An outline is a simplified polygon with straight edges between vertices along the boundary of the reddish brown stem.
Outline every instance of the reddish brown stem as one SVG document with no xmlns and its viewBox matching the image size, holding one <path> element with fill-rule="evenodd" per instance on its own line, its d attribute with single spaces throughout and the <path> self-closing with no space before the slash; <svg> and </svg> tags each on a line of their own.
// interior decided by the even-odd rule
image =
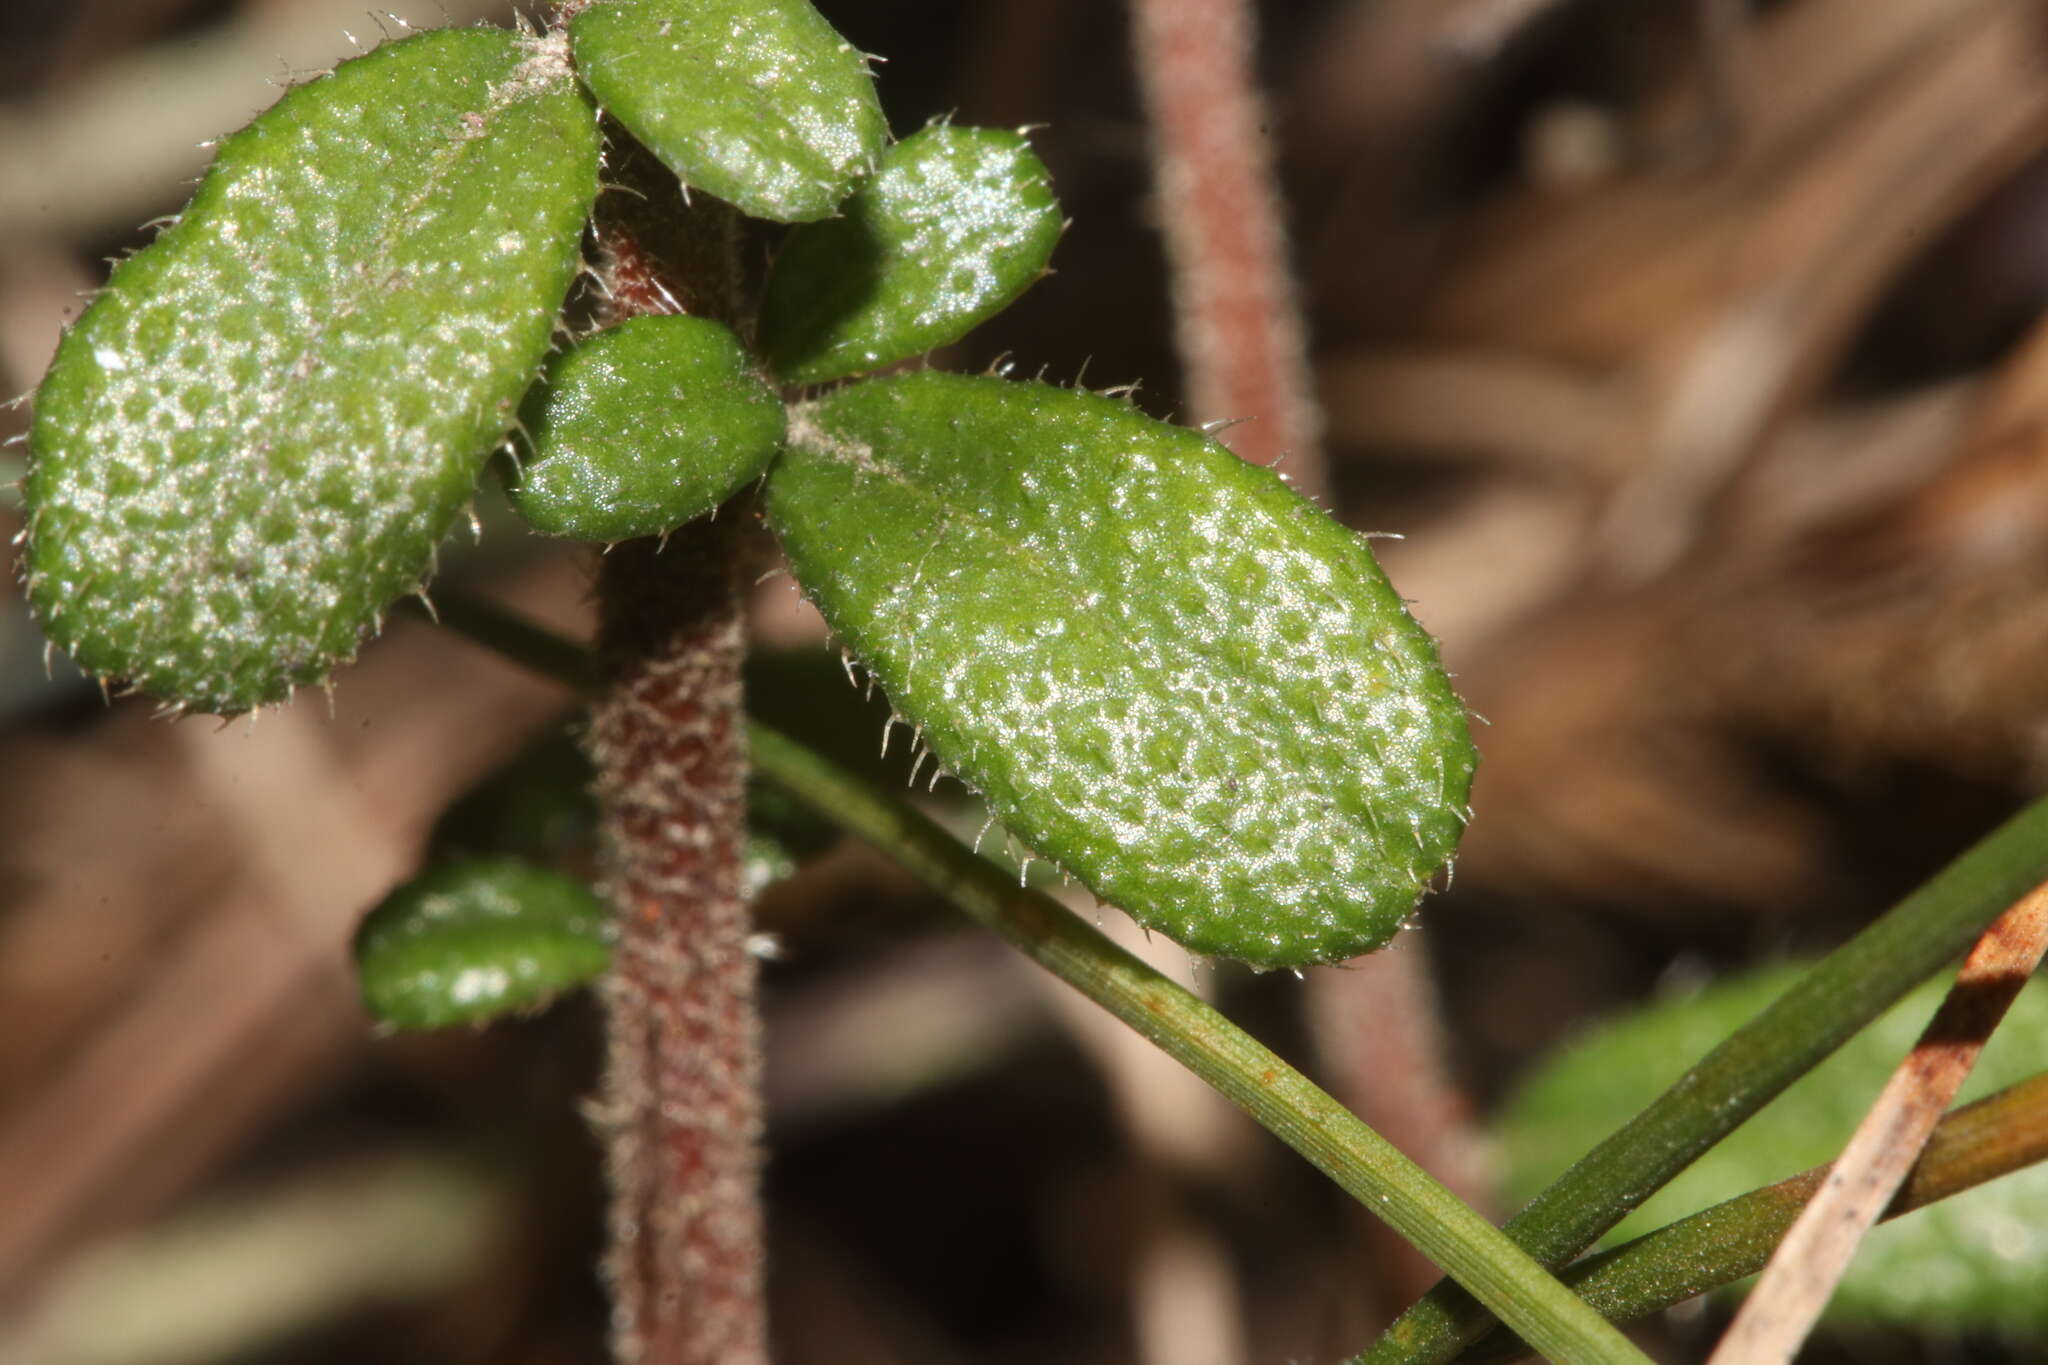
<svg viewBox="0 0 2048 1365">
<path fill-rule="evenodd" d="M 608 1145 L 613 1198 L 608 1274 L 615 1302 L 616 1353 L 621 1360 L 674 1365 L 745 1365 L 766 1360 L 761 1264 L 759 1063 L 754 961 L 748 950 L 749 916 L 740 881 L 744 764 L 739 671 L 743 646 L 731 521 L 687 528 L 662 548 L 646 540 L 619 546 L 605 559 L 599 583 L 602 654 L 610 687 L 592 715 L 587 744 L 599 772 L 598 794 L 605 814 L 607 888 L 618 911 L 618 955 L 606 984 L 607 1064 L 600 1117 Z"/>
<path fill-rule="evenodd" d="M 730 515 L 681 527 L 667 538 L 615 545 L 602 561 L 598 585 L 603 695 L 593 708 L 587 739 L 603 821 L 603 876 L 618 919 L 616 962 L 604 985 L 608 1058 L 598 1119 L 606 1140 L 612 1198 L 606 1271 L 614 1301 L 614 1354 L 621 1361 L 646 1365 L 762 1365 L 768 1358 L 762 1263 L 760 1058 L 755 961 L 748 947 L 750 915 L 742 888 L 745 758 L 740 672 L 745 640 L 739 582 L 745 527 Z M 599 320 L 684 311 L 735 320 L 734 219 L 722 206 L 684 207 L 674 181 L 621 136 L 615 142 L 607 173 L 630 190 L 606 196 L 597 219 Z"/>
<path fill-rule="evenodd" d="M 1177 335 L 1190 407 L 1199 422 L 1243 421 L 1221 437 L 1244 459 L 1268 466 L 1285 457 L 1283 468 L 1306 496 L 1327 492 L 1320 445 L 1321 421 L 1307 375 L 1305 343 L 1259 95 L 1252 74 L 1253 28 L 1243 0 L 1133 0 L 1137 67 L 1151 125 L 1158 209 L 1171 269 Z"/>
<path fill-rule="evenodd" d="M 1316 971 L 1309 980 L 1306 1006 L 1320 1055 L 1329 1069 L 1328 1087 L 1345 1105 L 1468 1203 L 1487 1213 L 1493 1193 L 1467 1098 L 1451 1079 L 1437 993 L 1423 936 L 1411 932 L 1397 945 L 1347 963 L 1341 969 Z M 1375 1266 L 1375 1308 L 1385 1321 L 1436 1283 L 1442 1272 L 1397 1234 L 1376 1220 L 1368 1226 L 1367 1239 Z"/>
</svg>

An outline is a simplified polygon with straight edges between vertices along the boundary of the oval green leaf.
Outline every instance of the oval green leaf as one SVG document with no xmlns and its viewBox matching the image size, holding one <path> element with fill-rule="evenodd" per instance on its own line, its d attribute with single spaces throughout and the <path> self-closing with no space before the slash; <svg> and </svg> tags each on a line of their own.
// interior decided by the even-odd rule
<svg viewBox="0 0 2048 1365">
<path fill-rule="evenodd" d="M 863 58 L 804 0 L 597 0 L 573 18 L 569 29 L 578 69 L 603 106 L 688 186 L 709 192 L 754 216 L 786 223 L 828 217 L 869 169 L 887 141 L 888 130 Z"/>
<path fill-rule="evenodd" d="M 764 293 L 760 322 L 761 346 L 779 375 L 792 382 L 815 383 L 878 369 L 952 342 L 1008 306 L 1042 275 L 1064 225 L 1045 168 L 1018 133 L 937 124 L 888 149 L 877 173 L 846 202 L 843 217 L 793 229 L 776 260 Z"/>
<path fill-rule="evenodd" d="M 1276 968 L 1335 961 L 1385 944 L 1458 841 L 1474 762 L 1463 712 L 1428 636 L 1408 615 L 1359 536 L 1202 434 L 1152 421 L 1124 402 L 1043 385 L 927 373 L 850 386 L 795 411 L 789 449 L 768 478 L 768 514 L 805 589 L 946 766 L 980 788 L 1009 829 L 1138 920 L 1197 951 Z"/>
<path fill-rule="evenodd" d="M 2035 1167 L 1940 1202 L 1871 1231 L 1829 1305 L 1828 1317 L 1841 1322 L 1880 1322 L 1916 1328 L 1989 1329 L 2048 1335 L 2048 1235 L 2048 1167 Z M 1527 1080 L 1503 1111 L 1495 1129 L 1515 1199 L 1527 1199 L 1674 1081 L 1686 1067 L 1782 995 L 1805 969 L 1785 963 L 1748 973 L 1608 1022 L 1575 1042 Z M 1602 1240 L 1615 1245 L 1711 1205 L 1835 1159 L 1897 1064 L 1914 1045 L 1950 983 L 1933 981 L 1901 1002 L 1681 1174 Z M 2020 993 L 1958 1098 L 1968 1102 L 2036 1074 L 2048 1049 L 2048 992 L 2037 980 Z"/>
<path fill-rule="evenodd" d="M 508 1013 L 535 1010 L 565 990 L 585 984 L 608 968 L 612 953 L 608 914 L 602 901 L 587 886 L 551 871 L 513 859 L 479 859 L 443 864 L 401 887 L 371 912 L 355 934 L 354 951 L 364 1006 L 375 1019 L 398 1029 L 422 1030 L 485 1022 Z"/>
<path fill-rule="evenodd" d="M 390 44 L 294 91 L 224 145 L 189 207 L 154 243 L 123 263 L 63 343 L 36 398 L 28 481 L 28 589 L 49 634 L 93 674 L 123 679 L 176 705 L 229 713 L 281 699 L 346 660 L 392 599 L 421 587 L 438 541 L 471 495 L 481 463 L 506 432 L 542 358 L 580 258 L 580 230 L 596 191 L 597 137 L 592 110 L 573 82 L 561 44 L 483 28 L 429 33 Z"/>
<path fill-rule="evenodd" d="M 513 504 L 531 526 L 547 535 L 603 543 L 662 534 L 709 511 L 764 472 L 784 434 L 784 409 L 730 329 L 705 318 L 648 315 L 585 339 L 553 359 L 523 413 L 528 458 L 507 483 Z"/>
</svg>

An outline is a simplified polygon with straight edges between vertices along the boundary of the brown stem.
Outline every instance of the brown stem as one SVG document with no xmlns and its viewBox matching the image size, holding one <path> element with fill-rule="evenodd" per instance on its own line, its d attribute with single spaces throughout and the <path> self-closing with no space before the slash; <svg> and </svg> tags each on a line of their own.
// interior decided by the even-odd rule
<svg viewBox="0 0 2048 1365">
<path fill-rule="evenodd" d="M 614 1355 L 630 1365 L 760 1365 L 768 1359 L 759 1188 L 762 1130 L 756 964 L 748 946 L 750 916 L 741 881 L 746 763 L 740 673 L 745 642 L 739 581 L 746 528 L 732 514 L 684 526 L 665 538 L 613 546 L 599 573 L 599 661 L 604 683 L 586 734 L 602 816 L 604 882 L 617 916 L 616 962 L 603 987 L 608 1057 L 597 1119 L 606 1141 L 611 1200 L 607 1277 L 613 1297 Z M 736 312 L 733 214 L 716 204 L 685 208 L 674 182 L 622 135 L 615 135 L 607 174 L 628 189 L 605 197 L 597 220 L 599 321 L 682 310 L 732 321 Z"/>
<path fill-rule="evenodd" d="M 1286 457 L 1283 469 L 1306 496 L 1326 494 L 1319 413 L 1307 375 L 1305 342 L 1264 123 L 1266 116 L 1252 77 L 1253 28 L 1244 0 L 1132 0 L 1138 72 L 1151 126 L 1158 206 L 1171 269 L 1177 336 L 1190 406 L 1198 422 L 1243 420 L 1223 437 L 1241 457 L 1264 466 Z"/>
<path fill-rule="evenodd" d="M 1345 1105 L 1469 1204 L 1488 1214 L 1493 1191 L 1467 1098 L 1451 1078 L 1439 1000 L 1423 936 L 1410 931 L 1395 946 L 1309 976 L 1306 1007 L 1319 1054 L 1329 1072 L 1326 1084 Z M 1365 1236 L 1375 1264 L 1374 1305 L 1384 1323 L 1442 1278 L 1437 1267 L 1377 1219 L 1365 1223 Z"/>
<path fill-rule="evenodd" d="M 741 889 L 739 846 L 744 817 L 740 668 L 743 649 L 733 520 L 687 527 L 664 546 L 641 540 L 614 548 L 600 572 L 600 647 L 609 687 L 592 714 L 587 746 L 596 764 L 605 826 L 606 884 L 618 914 L 618 953 L 603 992 L 607 1018 L 607 1062 L 600 1119 L 607 1141 L 613 1199 L 607 1272 L 614 1298 L 615 1348 L 618 1359 L 673 1365 L 744 1365 L 767 1360 L 762 1290 L 758 1025 L 747 906 Z"/>
</svg>

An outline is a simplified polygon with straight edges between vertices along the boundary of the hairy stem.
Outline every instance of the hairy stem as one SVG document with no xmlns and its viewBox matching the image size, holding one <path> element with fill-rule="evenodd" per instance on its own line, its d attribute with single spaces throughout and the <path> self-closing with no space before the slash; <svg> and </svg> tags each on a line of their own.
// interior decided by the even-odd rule
<svg viewBox="0 0 2048 1365">
<path fill-rule="evenodd" d="M 965 912 L 996 929 L 1081 992 L 1124 1019 L 1311 1159 L 1338 1183 L 1408 1232 L 1414 1206 L 1380 1199 L 1383 1182 L 1404 1179 L 1401 1158 L 1352 1116 L 1209 1008 L 1127 955 L 1045 897 L 1020 889 L 909 807 L 872 791 L 793 741 L 757 726 L 752 731 L 760 771 L 930 882 Z M 1581 1164 L 1609 1181 L 1629 1168 L 1652 1168 L 1623 1202 L 1633 1208 L 1684 1165 L 1666 1147 L 1639 1148 L 1619 1140 L 1651 1123 L 1668 1131 L 1675 1107 L 1688 1111 L 1694 1151 L 1703 1150 L 1967 945 L 2017 894 L 2048 870 L 2048 798 L 2022 810 L 1824 962 L 1787 995 L 1696 1066 L 1675 1088 Z M 1640 1316 L 1755 1272 L 1826 1173 L 1823 1167 L 1694 1216 L 1571 1267 L 1562 1278 L 1616 1321 Z M 2048 1158 L 2048 1077 L 2036 1077 L 1948 1116 L 1886 1216 L 1895 1216 Z M 577 648 L 491 605 L 465 601 L 458 612 L 442 607 L 443 622 L 489 648 L 513 641 L 512 658 L 576 688 L 589 676 Z M 1492 1312 L 1513 1319 L 1503 1296 L 1459 1310 L 1448 1282 L 1420 1306 L 1441 1319 L 1390 1334 L 1377 1350 L 1445 1360 L 1493 1326 Z M 1509 1333 L 1498 1333 L 1474 1359 L 1505 1360 L 1529 1349 Z M 1429 1231 L 1432 1257 L 1459 1273 L 1438 1239 L 1463 1235 L 1463 1225 Z M 1303 1133 L 1328 1125 L 1324 1141 L 1311 1148 Z"/>
<path fill-rule="evenodd" d="M 593 703 L 586 744 L 596 772 L 603 880 L 617 916 L 617 955 L 604 984 L 607 1064 L 596 1118 L 605 1139 L 612 1202 L 606 1272 L 613 1298 L 614 1353 L 629 1365 L 762 1365 L 768 1358 L 759 1185 L 762 1129 L 756 963 L 748 948 L 750 916 L 741 876 L 745 844 L 745 736 L 740 675 L 744 644 L 739 572 L 745 545 L 738 517 L 691 522 L 665 538 L 616 545 L 604 556 L 598 580 L 600 693 Z M 681 311 L 737 322 L 736 218 L 720 204 L 684 205 L 676 181 L 615 129 L 607 172 L 624 190 L 603 198 L 597 222 L 597 321 Z"/>
<path fill-rule="evenodd" d="M 846 830 L 865 839 L 933 887 L 958 909 L 1001 936 L 1181 1063 L 1283 1140 L 1472 1289 L 1484 1302 L 1555 1356 L 1585 1365 L 1642 1365 L 1643 1357 L 1550 1276 L 1533 1265 L 1495 1229 L 1314 1084 L 1207 1004 L 1124 950 L 1048 896 L 1016 885 L 1011 874 L 981 858 L 911 806 L 874 789 L 799 743 L 756 722 L 747 731 L 756 770 Z M 523 642 L 516 659 L 576 687 L 588 676 L 571 644 L 532 648 L 538 629 L 495 607 L 470 602 L 443 620 L 489 648 L 506 639 Z"/>
<path fill-rule="evenodd" d="M 1265 128 L 1265 113 L 1253 79 L 1253 20 L 1245 0 L 1133 0 L 1133 30 L 1138 72 L 1152 131 L 1156 190 L 1171 272 L 1177 339 L 1190 406 L 1199 422 L 1243 421 L 1221 438 L 1244 458 L 1265 466 L 1286 458 L 1283 468 L 1306 496 L 1327 493 L 1320 445 L 1321 425 L 1306 366 L 1306 345 Z"/>
<path fill-rule="evenodd" d="M 600 656 L 607 687 L 592 712 L 588 736 L 604 823 L 604 881 L 619 918 L 615 966 L 605 981 L 606 1067 L 598 1118 L 607 1143 L 613 1198 L 606 1272 L 615 1300 L 615 1346 L 620 1359 L 672 1365 L 747 1365 L 767 1359 L 758 1189 L 760 1118 L 756 965 L 748 950 L 749 915 L 741 884 L 745 762 L 739 675 L 743 643 L 730 523 L 693 526 L 661 548 L 646 540 L 622 545 L 605 558 L 600 579 Z"/>
<path fill-rule="evenodd" d="M 1254 69 L 1255 13 L 1247 0 L 1132 0 L 1135 58 L 1148 112 L 1162 228 L 1166 241 L 1179 352 L 1192 415 L 1200 423 L 1242 421 L 1220 437 L 1247 461 L 1281 467 L 1303 495 L 1325 499 L 1330 492 L 1320 410 L 1308 371 L 1306 333 L 1290 264 L 1288 240 Z M 1309 1013 L 1337 1095 L 1463 1198 L 1484 1198 L 1486 1183 L 1464 1098 L 1448 1072 L 1446 1043 L 1426 949 L 1411 936 L 1402 951 L 1382 951 L 1309 977 Z M 1374 1257 L 1385 1317 L 1435 1282 L 1436 1269 L 1399 1238 L 1381 1236 Z"/>
</svg>

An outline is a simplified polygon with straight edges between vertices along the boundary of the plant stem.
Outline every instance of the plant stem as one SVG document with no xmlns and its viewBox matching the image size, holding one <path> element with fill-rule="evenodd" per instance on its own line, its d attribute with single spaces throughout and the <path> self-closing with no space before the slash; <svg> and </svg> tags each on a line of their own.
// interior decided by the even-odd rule
<svg viewBox="0 0 2048 1365">
<path fill-rule="evenodd" d="M 764 1365 L 768 1357 L 759 1184 L 762 1130 L 756 963 L 748 947 L 750 912 L 743 886 L 746 763 L 741 685 L 744 633 L 739 578 L 745 543 L 739 517 L 694 521 L 663 538 L 615 545 L 602 559 L 598 581 L 600 693 L 593 703 L 585 743 L 596 773 L 602 877 L 618 923 L 615 962 L 604 982 L 606 1069 L 596 1118 L 606 1142 L 611 1204 L 605 1269 L 613 1299 L 613 1354 L 628 1365 Z M 613 129 L 606 174 L 624 190 L 601 198 L 596 219 L 598 322 L 684 311 L 738 324 L 737 217 L 720 204 L 685 205 L 677 181 L 620 130 Z"/>
<path fill-rule="evenodd" d="M 1509 1237 L 1541 1263 L 1555 1268 L 1570 1260 L 1712 1146 L 1897 1000 L 1963 952 L 2006 907 L 2048 874 L 2048 798 L 2026 807 L 1832 954 L 1760 1015 L 1719 1045 L 1656 1100 L 1548 1187 L 1504 1228 Z M 1413 1306 L 1359 1360 L 1366 1365 L 1441 1365 L 1488 1328 L 1492 1317 L 1469 1293 L 1446 1281 Z"/>
<path fill-rule="evenodd" d="M 430 619 L 510 660 L 581 692 L 596 693 L 600 682 L 595 661 L 589 650 L 488 601 L 457 591 L 437 595 Z"/>
<path fill-rule="evenodd" d="M 1504 1236 L 1319 1088 L 1200 999 L 1121 949 L 1047 896 L 1021 887 L 908 805 L 883 795 L 813 752 L 757 722 L 749 729 L 756 770 L 877 847 L 973 917 L 1153 1042 L 1297 1150 L 1555 1357 L 1584 1365 L 1645 1359 L 1621 1336 L 1510 1245 Z"/>
<path fill-rule="evenodd" d="M 1326 1137 L 1337 1149 L 1326 1157 L 1296 1141 L 1335 1104 L 1249 1039 L 1229 1048 L 1207 1036 L 1235 1033 L 1229 1021 L 1132 960 L 1045 898 L 1021 891 L 908 807 L 879 795 L 792 742 L 755 724 L 753 745 L 760 770 L 923 876 L 952 900 L 1145 1034 L 1280 1135 L 1391 1222 L 1411 1217 L 1411 1201 L 1382 1204 L 1378 1196 L 1378 1138 L 1340 1108 Z M 1669 1135 L 1675 1109 L 1691 1116 L 1695 1131 L 1718 1127 L 1722 1136 L 1973 940 L 2048 864 L 2048 798 L 2026 807 L 1826 960 L 1756 1020 L 1722 1044 L 1658 1101 L 1573 1169 L 1608 1175 L 1647 1163 L 1619 1141 L 1633 1131 Z M 1620 1320 L 1641 1316 L 1757 1271 L 1825 1174 L 1822 1168 L 1715 1207 L 1571 1267 L 1562 1277 L 1607 1316 Z M 1944 1120 L 1887 1216 L 1896 1216 L 2048 1157 L 2048 1073 L 1957 1111 Z M 486 645 L 545 633 L 491 606 L 465 602 L 459 612 L 442 605 L 443 622 Z M 557 640 L 553 649 L 523 649 L 514 657 L 574 687 L 586 676 L 577 646 Z M 1437 1352 L 1450 1331 L 1475 1339 L 1493 1322 L 1475 1303 L 1433 1338 L 1408 1337 L 1404 1344 Z M 1509 1359 L 1527 1346 L 1506 1334 L 1471 1355 L 1476 1362 Z M 1204 1036 L 1169 1042 L 1181 1016 L 1191 1008 Z M 1721 1102 L 1735 1106 L 1736 1116 L 1711 1124 L 1696 1117 Z M 1521 1216 L 1556 1205 L 1570 1173 Z M 1793 1061 L 1771 1062 L 1773 1039 L 1797 1054 Z M 1631 1208 L 1674 1175 L 1683 1162 L 1637 1194 Z M 1443 1287 L 1417 1308 L 1442 1313 Z M 1355 1129 L 1366 1135 L 1355 1154 L 1343 1140 Z M 1244 1056 L 1271 1058 L 1273 1069 L 1238 1063 Z M 1273 1104 L 1287 1110 L 1286 1122 L 1266 1118 Z M 1742 1085 L 1745 1065 L 1767 1071 Z M 1449 1254 L 1430 1253 L 1458 1274 Z"/>
<path fill-rule="evenodd" d="M 1349 1108 L 1465 1201 L 1486 1212 L 1491 1195 L 1481 1144 L 1473 1131 L 1467 1099 L 1452 1080 L 1426 929 L 1408 931 L 1385 950 L 1311 972 L 1305 985 L 1307 1013 L 1330 1090 Z M 1380 1224 L 1374 1224 L 1371 1269 L 1373 1322 L 1383 1323 L 1435 1283 L 1437 1268 Z"/>
<path fill-rule="evenodd" d="M 909 807 L 874 791 L 791 740 L 755 723 L 750 733 L 758 769 L 931 883 L 949 899 L 1138 1030 L 1286 1140 L 1404 1233 L 1431 1197 L 1431 1182 L 1344 1110 L 1202 1002 L 1137 962 L 1044 896 L 1022 890 Z M 2048 799 L 2028 806 L 1826 961 L 1756 1021 L 1733 1036 L 1623 1132 L 1631 1131 L 1682 1091 L 1695 1103 L 1732 1090 L 1727 1053 L 1738 1045 L 1755 1057 L 1761 1032 L 1793 1014 L 1823 1025 L 1827 1046 L 1806 1048 L 1801 1073 L 1882 1010 L 1969 941 L 2005 905 L 2003 887 L 2024 888 L 2048 855 Z M 1619 1321 L 1639 1317 L 1756 1272 L 1826 1174 L 1825 1166 L 1707 1210 L 1571 1267 L 1562 1278 L 1603 1314 Z M 2048 1158 L 2048 1072 L 1957 1111 L 1943 1121 L 1886 1217 L 1894 1217 Z M 451 599 L 440 606 L 443 623 L 490 648 L 514 641 L 513 658 L 573 687 L 584 685 L 589 671 L 580 648 L 489 604 Z M 1467 1356 L 1476 1363 L 1513 1359 L 1529 1350 L 1519 1337 L 1503 1332 Z M 1431 1247 L 1431 1254 L 1459 1275 L 1453 1253 Z M 1859 971 L 1883 977 L 1854 990 Z"/>
<path fill-rule="evenodd" d="M 594 698 L 603 690 L 598 661 L 593 651 L 510 609 L 458 589 L 445 589 L 435 594 L 432 621 L 458 636 L 568 688 Z"/>
<path fill-rule="evenodd" d="M 976 919 L 1140 1033 L 1274 1132 L 1450 1272 L 1466 1280 L 1507 1319 L 1542 1337 L 1564 1358 L 1584 1362 L 1640 1362 L 1642 1357 L 1611 1329 L 1592 1330 L 1590 1315 L 1486 1222 L 1320 1089 L 1193 994 L 1159 974 L 1041 893 L 1024 889 L 909 805 L 874 790 L 795 741 L 754 721 L 748 743 L 756 769 L 844 828 L 868 840 Z M 490 649 L 511 643 L 514 659 L 574 687 L 586 686 L 591 671 L 580 648 L 491 604 L 451 596 L 441 609 L 442 623 Z"/>
<path fill-rule="evenodd" d="M 1823 1166 L 1732 1199 L 1570 1266 L 1560 1277 L 1610 1320 L 1629 1322 L 1758 1272 L 1828 1175 L 1830 1166 Z M 1895 1218 L 2048 1158 L 2048 1073 L 2043 1073 L 1951 1113 L 1939 1125 L 1885 1217 Z M 1530 1347 L 1511 1331 L 1496 1331 L 1457 1358 L 1461 1365 L 1498 1365 L 1530 1355 Z"/>
<path fill-rule="evenodd" d="M 1306 345 L 1264 125 L 1266 118 L 1253 76 L 1254 23 L 1245 0 L 1133 0 L 1132 18 L 1137 70 L 1151 125 L 1157 199 L 1171 274 L 1177 337 L 1190 407 L 1200 422 L 1250 420 L 1228 432 L 1226 444 L 1254 464 L 1271 465 L 1285 456 L 1288 475 L 1305 495 L 1319 498 L 1328 492 L 1320 445 L 1321 420 L 1307 376 Z"/>
<path fill-rule="evenodd" d="M 601 658 L 608 687 L 592 711 L 586 746 L 594 761 L 603 826 L 604 882 L 617 916 L 616 961 L 601 990 L 606 1012 L 606 1068 L 597 1122 L 606 1139 L 612 1194 L 610 1249 L 605 1268 L 614 1299 L 615 1349 L 620 1360 L 658 1365 L 750 1365 L 767 1360 L 758 1191 L 760 1120 L 756 964 L 747 947 L 749 913 L 741 882 L 745 769 L 739 683 L 743 644 L 732 522 L 687 527 L 664 546 L 635 540 L 605 557 L 599 581 Z"/>
</svg>

